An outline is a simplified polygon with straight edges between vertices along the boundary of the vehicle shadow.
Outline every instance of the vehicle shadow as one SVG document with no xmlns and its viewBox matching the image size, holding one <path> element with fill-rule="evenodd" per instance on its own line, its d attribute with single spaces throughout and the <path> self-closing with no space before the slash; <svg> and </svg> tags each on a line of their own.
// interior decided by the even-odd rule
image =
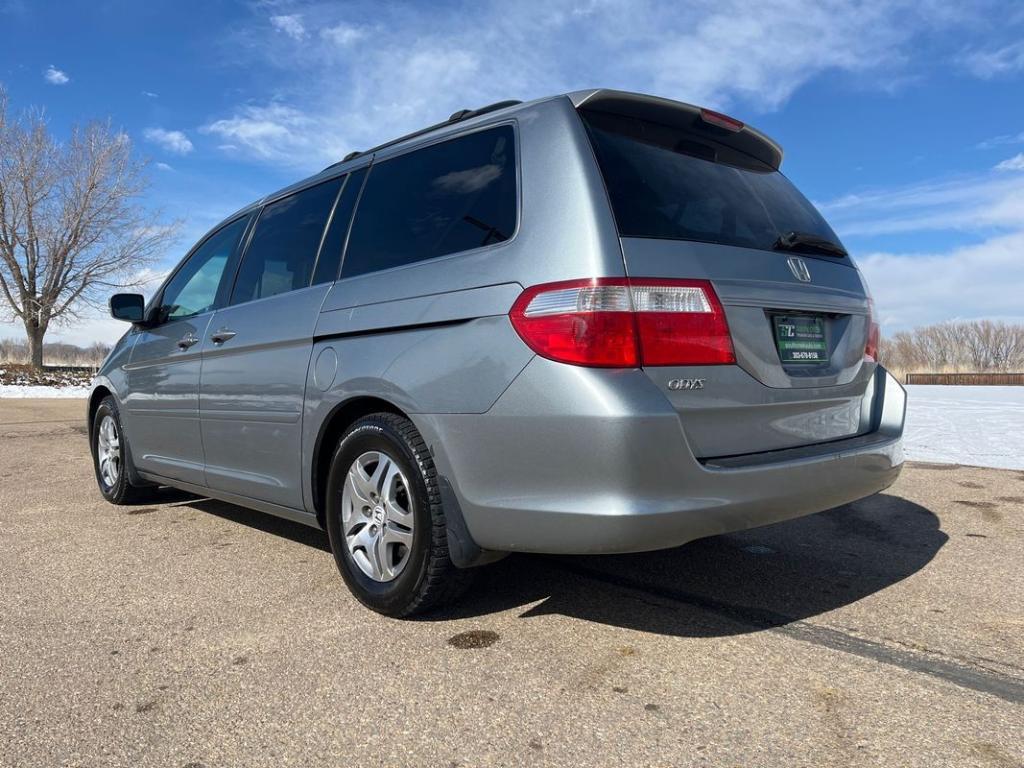
<svg viewBox="0 0 1024 768">
<path fill-rule="evenodd" d="M 186 506 L 199 511 L 273 535 L 330 553 L 330 548 L 327 535 L 324 531 L 293 521 L 214 499 L 202 498 L 172 489 L 161 489 L 162 493 L 174 495 L 169 497 L 175 502 L 174 506 Z"/>
<path fill-rule="evenodd" d="M 812 516 L 749 531 L 703 539 L 675 549 L 629 555 L 576 557 L 517 556 L 483 569 L 472 591 L 453 608 L 427 616 L 427 620 L 477 617 L 525 606 L 522 617 L 556 614 L 641 631 L 673 636 L 708 637 L 742 634 L 783 626 L 843 607 L 900 582 L 925 567 L 948 539 L 932 511 L 898 496 L 882 494 Z"/>
<path fill-rule="evenodd" d="M 926 508 L 895 495 L 881 494 L 826 512 L 762 528 L 699 540 L 675 549 L 629 555 L 569 556 L 515 555 L 478 571 L 474 587 L 455 605 L 418 618 L 422 621 L 481 618 L 500 612 L 522 609 L 521 618 L 555 614 L 626 628 L 671 636 L 706 637 L 737 635 L 788 625 L 848 605 L 900 582 L 925 567 L 947 541 L 936 515 Z M 213 500 L 183 501 L 190 507 L 328 552 L 327 534 L 302 525 Z"/>
</svg>

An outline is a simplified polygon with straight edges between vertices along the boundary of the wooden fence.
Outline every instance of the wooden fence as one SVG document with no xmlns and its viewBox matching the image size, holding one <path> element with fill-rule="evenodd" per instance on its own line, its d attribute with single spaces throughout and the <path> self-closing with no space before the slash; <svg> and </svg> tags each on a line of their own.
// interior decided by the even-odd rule
<svg viewBox="0 0 1024 768">
<path fill-rule="evenodd" d="M 905 377 L 905 384 L 948 385 L 981 385 L 1024 386 L 1024 373 L 907 373 Z"/>
</svg>

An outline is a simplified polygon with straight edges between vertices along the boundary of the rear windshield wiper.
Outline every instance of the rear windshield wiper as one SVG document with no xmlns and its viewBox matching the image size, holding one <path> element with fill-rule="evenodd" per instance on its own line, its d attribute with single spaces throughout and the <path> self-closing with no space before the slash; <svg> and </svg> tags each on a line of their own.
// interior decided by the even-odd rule
<svg viewBox="0 0 1024 768">
<path fill-rule="evenodd" d="M 780 236 L 773 245 L 775 250 L 809 251 L 819 252 L 827 255 L 840 257 L 847 256 L 847 251 L 840 245 L 832 241 L 810 233 L 791 231 Z"/>
</svg>

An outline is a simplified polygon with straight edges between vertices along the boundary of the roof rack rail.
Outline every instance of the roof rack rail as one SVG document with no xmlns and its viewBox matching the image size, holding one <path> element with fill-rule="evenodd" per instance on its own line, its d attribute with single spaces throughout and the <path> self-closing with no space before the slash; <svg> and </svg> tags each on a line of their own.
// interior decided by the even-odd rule
<svg viewBox="0 0 1024 768">
<path fill-rule="evenodd" d="M 448 122 L 455 122 L 485 114 L 522 103 L 520 100 L 504 100 L 473 110 L 468 109 L 458 110 L 449 117 Z"/>
<path fill-rule="evenodd" d="M 474 110 L 464 109 L 456 111 L 446 120 L 389 141 L 367 150 L 350 152 L 342 160 L 325 167 L 325 171 L 365 154 L 369 154 L 399 143 L 433 131 L 450 124 L 523 103 L 518 100 L 503 100 Z"/>
</svg>

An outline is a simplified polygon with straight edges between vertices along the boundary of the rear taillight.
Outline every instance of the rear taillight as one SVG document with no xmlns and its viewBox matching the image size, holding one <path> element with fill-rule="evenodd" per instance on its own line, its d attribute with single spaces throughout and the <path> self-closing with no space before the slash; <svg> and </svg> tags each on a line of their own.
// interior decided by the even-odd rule
<svg viewBox="0 0 1024 768">
<path fill-rule="evenodd" d="M 865 360 L 876 362 L 878 361 L 878 350 L 880 342 L 880 327 L 876 320 L 874 302 L 869 296 L 868 301 L 868 315 L 867 319 L 868 329 L 868 333 L 864 353 Z"/>
<path fill-rule="evenodd" d="M 724 311 L 710 282 L 699 280 L 675 280 L 632 278 L 598 278 L 540 285 L 529 288 L 517 299 L 510 312 L 512 324 L 523 339 L 535 352 L 549 359 L 583 366 L 616 367 L 733 364 L 735 357 Z"/>
</svg>

